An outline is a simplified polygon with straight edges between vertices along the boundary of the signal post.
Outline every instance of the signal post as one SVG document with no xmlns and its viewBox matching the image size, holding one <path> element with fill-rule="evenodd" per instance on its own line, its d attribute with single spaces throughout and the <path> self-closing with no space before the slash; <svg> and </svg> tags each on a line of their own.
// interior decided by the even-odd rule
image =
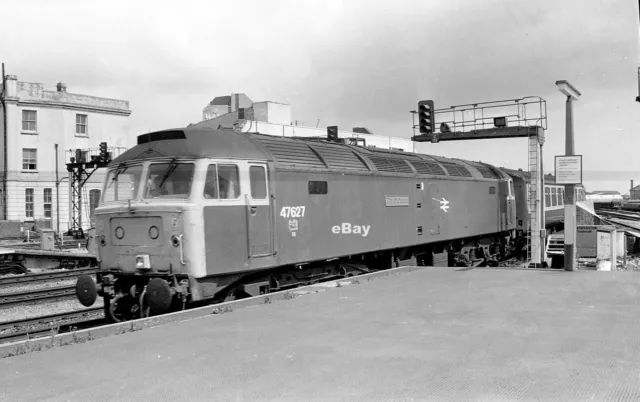
<svg viewBox="0 0 640 402">
<path fill-rule="evenodd" d="M 69 206 L 70 220 L 71 226 L 68 232 L 76 239 L 80 239 L 84 238 L 84 233 L 82 227 L 82 188 L 86 182 L 97 169 L 105 167 L 111 162 L 112 155 L 108 150 L 108 146 L 106 142 L 101 142 L 99 146 L 99 151 L 97 155 L 91 155 L 91 150 L 75 149 L 75 157 L 70 157 L 70 162 L 66 164 L 69 175 L 69 195 L 70 193 Z"/>
<path fill-rule="evenodd" d="M 525 97 L 527 98 L 453 106 L 449 108 L 436 110 L 432 99 L 418 102 L 418 123 L 420 134 L 412 137 L 412 141 L 437 143 L 443 141 L 449 141 L 527 137 L 529 141 L 529 162 L 530 183 L 528 193 L 529 216 L 527 229 L 530 233 L 529 242 L 531 252 L 529 266 L 534 267 L 545 266 L 544 257 L 544 239 L 546 235 L 544 228 L 544 200 L 543 196 L 542 147 L 546 125 L 546 101 L 539 97 Z M 436 114 L 439 118 L 440 126 L 436 125 Z"/>
</svg>

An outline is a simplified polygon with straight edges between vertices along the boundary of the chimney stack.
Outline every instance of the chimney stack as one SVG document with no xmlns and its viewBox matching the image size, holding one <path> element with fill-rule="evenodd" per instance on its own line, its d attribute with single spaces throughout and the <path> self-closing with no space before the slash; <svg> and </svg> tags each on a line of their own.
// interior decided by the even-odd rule
<svg viewBox="0 0 640 402">
<path fill-rule="evenodd" d="M 634 187 L 634 182 L 632 178 L 630 182 L 631 188 L 632 190 Z"/>
<path fill-rule="evenodd" d="M 58 82 L 57 85 L 57 91 L 60 92 L 66 92 L 66 84 L 62 82 Z"/>
<path fill-rule="evenodd" d="M 5 80 L 6 88 L 4 88 L 4 96 L 8 98 L 13 98 L 17 97 L 18 85 L 17 76 L 13 75 L 5 75 Z"/>
</svg>

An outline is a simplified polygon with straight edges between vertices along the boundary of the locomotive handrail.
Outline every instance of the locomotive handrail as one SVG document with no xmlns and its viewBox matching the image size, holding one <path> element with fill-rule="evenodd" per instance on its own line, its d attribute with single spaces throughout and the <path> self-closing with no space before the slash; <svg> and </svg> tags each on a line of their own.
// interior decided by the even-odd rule
<svg viewBox="0 0 640 402">
<path fill-rule="evenodd" d="M 183 265 L 187 265 L 186 264 L 184 260 L 183 245 L 182 239 L 183 237 L 183 234 L 181 234 L 176 237 L 179 239 L 180 263 Z"/>
<path fill-rule="evenodd" d="M 278 251 L 278 246 L 277 241 L 278 243 L 276 223 L 277 220 L 276 215 L 277 211 L 276 204 L 276 199 L 274 194 L 270 193 L 271 202 L 270 203 L 270 218 L 271 236 L 272 248 L 271 246 L 272 255 L 277 255 Z"/>
<path fill-rule="evenodd" d="M 246 237 L 247 253 L 248 259 L 252 258 L 251 248 L 250 231 L 250 204 L 249 200 L 248 195 L 245 194 L 245 217 Z"/>
</svg>

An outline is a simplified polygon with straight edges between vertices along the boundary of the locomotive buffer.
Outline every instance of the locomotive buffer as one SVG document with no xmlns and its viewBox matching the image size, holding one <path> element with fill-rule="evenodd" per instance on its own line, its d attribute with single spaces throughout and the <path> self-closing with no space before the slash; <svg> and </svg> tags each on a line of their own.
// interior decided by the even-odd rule
<svg viewBox="0 0 640 402">
<path fill-rule="evenodd" d="M 528 164 L 531 181 L 528 192 L 529 218 L 528 227 L 529 257 L 530 267 L 539 267 L 544 265 L 544 239 L 546 235 L 544 228 L 544 208 L 542 196 L 543 182 L 542 148 L 546 126 L 546 101 L 539 97 L 524 97 L 526 98 L 453 106 L 449 108 L 436 110 L 432 99 L 418 102 L 418 111 L 411 111 L 412 115 L 418 114 L 419 125 L 413 125 L 414 133 L 412 140 L 416 142 L 432 142 L 487 139 L 512 138 L 528 137 Z M 436 115 L 439 116 L 439 127 L 436 123 Z M 417 126 L 420 134 L 414 134 Z"/>
<path fill-rule="evenodd" d="M 99 148 L 99 153 L 96 155 L 91 155 L 91 149 L 75 149 L 75 157 L 70 157 L 70 162 L 66 164 L 69 175 L 70 195 L 70 214 L 71 226 L 67 234 L 77 239 L 83 239 L 85 238 L 82 226 L 82 189 L 86 182 L 97 169 L 106 167 L 112 161 L 112 153 L 108 151 L 107 142 L 101 142 Z"/>
</svg>

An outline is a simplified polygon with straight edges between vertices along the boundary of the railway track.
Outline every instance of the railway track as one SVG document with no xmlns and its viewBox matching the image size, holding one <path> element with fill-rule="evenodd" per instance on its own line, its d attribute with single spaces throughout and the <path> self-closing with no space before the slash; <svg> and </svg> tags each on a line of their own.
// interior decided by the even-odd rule
<svg viewBox="0 0 640 402">
<path fill-rule="evenodd" d="M 634 220 L 640 221 L 640 213 L 630 212 L 632 211 L 627 211 L 623 212 L 610 210 L 606 209 L 601 209 L 603 210 L 597 210 L 596 212 L 600 215 L 619 218 L 621 219 Z"/>
<path fill-rule="evenodd" d="M 9 285 L 44 282 L 61 279 L 74 278 L 84 274 L 93 274 L 97 272 L 98 268 L 85 268 L 66 271 L 48 272 L 9 277 L 0 277 L 0 287 Z"/>
<path fill-rule="evenodd" d="M 23 304 L 35 301 L 42 301 L 47 300 L 47 301 L 64 299 L 75 295 L 75 285 L 65 286 L 19 292 L 4 294 L 0 294 L 0 308 L 18 304 Z"/>
<path fill-rule="evenodd" d="M 70 330 L 96 326 L 104 322 L 103 307 L 96 307 L 76 311 L 49 315 L 4 322 L 0 322 L 0 343 L 13 342 L 13 341 L 50 335 L 52 330 L 56 330 L 59 334 Z"/>
</svg>

